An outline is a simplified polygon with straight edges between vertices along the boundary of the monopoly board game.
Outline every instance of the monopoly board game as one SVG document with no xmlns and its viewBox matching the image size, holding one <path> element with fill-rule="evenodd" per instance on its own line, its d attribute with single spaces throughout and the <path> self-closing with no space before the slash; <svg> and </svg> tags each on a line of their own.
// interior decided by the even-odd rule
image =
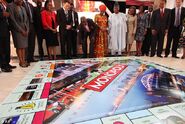
<svg viewBox="0 0 185 124">
<path fill-rule="evenodd" d="M 120 57 L 116 57 L 112 58 L 88 59 L 63 60 L 38 62 L 32 70 L 23 78 L 15 89 L 3 102 L 0 106 L 0 123 L 5 124 L 46 124 L 50 123 L 55 124 L 132 124 L 185 124 L 185 72 L 160 65 L 134 58 Z"/>
</svg>

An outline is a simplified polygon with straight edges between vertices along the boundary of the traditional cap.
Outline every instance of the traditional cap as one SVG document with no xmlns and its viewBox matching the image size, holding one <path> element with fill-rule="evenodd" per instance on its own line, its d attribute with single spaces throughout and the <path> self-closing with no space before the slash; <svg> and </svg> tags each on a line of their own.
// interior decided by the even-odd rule
<svg viewBox="0 0 185 124">
<path fill-rule="evenodd" d="M 119 9 L 119 3 L 116 1 L 114 5 L 114 7 L 118 7 Z"/>
<path fill-rule="evenodd" d="M 99 10 L 102 11 L 106 11 L 106 6 L 102 4 L 102 5 L 99 6 Z"/>
</svg>

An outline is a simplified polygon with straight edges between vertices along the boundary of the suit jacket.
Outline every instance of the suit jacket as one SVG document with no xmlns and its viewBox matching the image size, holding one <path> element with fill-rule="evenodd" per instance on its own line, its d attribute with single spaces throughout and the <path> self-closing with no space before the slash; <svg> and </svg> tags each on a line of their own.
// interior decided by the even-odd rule
<svg viewBox="0 0 185 124">
<path fill-rule="evenodd" d="M 0 3 L 0 37 L 7 37 L 7 35 L 9 32 L 8 20 L 9 19 L 3 16 L 3 11 L 5 11 L 7 10 L 4 10 L 2 3 Z"/>
<path fill-rule="evenodd" d="M 90 30 L 90 32 L 87 32 L 86 28 L 85 27 L 81 22 L 79 26 L 79 31 L 80 39 L 81 39 L 85 38 L 89 33 L 90 35 L 95 37 L 97 32 L 98 26 L 96 23 L 94 23 L 92 19 L 87 19 L 88 26 Z"/>
<path fill-rule="evenodd" d="M 59 8 L 61 9 L 57 10 L 57 22 L 59 26 L 59 31 L 62 32 L 66 31 L 66 25 L 71 25 L 72 27 L 72 18 L 71 11 L 68 11 L 68 19 L 67 19 L 63 8 Z"/>
<path fill-rule="evenodd" d="M 171 29 L 174 25 L 175 21 L 175 9 L 174 7 L 171 11 L 171 16 L 170 27 Z M 183 20 L 185 17 L 185 8 L 183 6 L 181 9 L 180 23 L 181 27 L 183 24 Z"/>
<path fill-rule="evenodd" d="M 72 16 L 72 25 L 74 23 L 73 27 L 72 29 L 75 30 L 77 30 L 79 23 L 78 17 L 78 13 L 75 11 L 71 11 L 71 15 L 72 14 L 74 14 L 74 22 L 73 21 L 73 15 Z"/>
<path fill-rule="evenodd" d="M 159 31 L 161 29 L 163 31 L 167 30 L 168 28 L 169 30 L 170 22 L 170 18 L 171 14 L 170 13 L 170 9 L 165 8 L 164 10 L 164 14 L 163 18 L 161 18 L 160 11 L 160 9 L 158 9 L 154 11 L 153 12 L 151 20 L 151 29 L 156 29 L 154 30 Z"/>
<path fill-rule="evenodd" d="M 30 16 L 29 11 L 26 6 L 24 0 L 22 5 L 25 9 L 29 20 L 29 23 L 34 23 L 34 19 L 35 19 L 34 14 L 34 8 L 32 4 L 28 2 L 29 6 L 30 6 L 30 10 L 32 15 L 32 20 L 33 22 L 31 22 L 31 14 Z"/>
</svg>

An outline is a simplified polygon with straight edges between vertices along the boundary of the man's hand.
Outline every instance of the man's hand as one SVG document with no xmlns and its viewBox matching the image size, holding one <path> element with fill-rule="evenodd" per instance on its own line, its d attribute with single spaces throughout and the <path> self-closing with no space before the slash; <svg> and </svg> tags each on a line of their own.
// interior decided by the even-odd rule
<svg viewBox="0 0 185 124">
<path fill-rule="evenodd" d="M 66 29 L 68 30 L 72 28 L 71 25 L 66 25 Z"/>
</svg>

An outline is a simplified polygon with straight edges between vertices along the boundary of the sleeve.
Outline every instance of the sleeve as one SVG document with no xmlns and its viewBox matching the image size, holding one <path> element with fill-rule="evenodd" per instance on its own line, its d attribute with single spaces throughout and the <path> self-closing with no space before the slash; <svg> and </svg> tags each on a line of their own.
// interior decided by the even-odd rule
<svg viewBox="0 0 185 124">
<path fill-rule="evenodd" d="M 148 14 L 145 14 L 145 29 L 148 28 L 149 23 L 148 18 Z"/>
<path fill-rule="evenodd" d="M 0 7 L 0 19 L 3 19 L 3 10 L 1 4 Z"/>
<path fill-rule="evenodd" d="M 11 24 L 14 28 L 15 29 L 19 32 L 24 32 L 24 31 L 21 27 L 21 25 L 20 27 L 16 20 L 14 14 L 14 10 L 13 12 L 12 7 L 8 6 L 7 7 L 7 12 L 11 13 L 10 14 L 10 19 L 11 23 L 10 21 Z"/>
<path fill-rule="evenodd" d="M 127 31 L 127 17 L 124 13 L 123 15 L 123 20 L 124 18 L 123 22 L 124 20 L 124 27 L 126 33 Z"/>
<path fill-rule="evenodd" d="M 56 15 L 57 16 L 55 12 L 53 12 L 53 14 L 55 21 L 55 28 L 57 28 L 58 24 L 56 19 Z"/>
<path fill-rule="evenodd" d="M 156 11 L 154 11 L 152 15 L 151 22 L 151 29 L 155 29 L 155 21 L 156 15 Z"/>
<path fill-rule="evenodd" d="M 26 10 L 23 6 L 24 14 L 24 15 L 26 18 L 25 22 L 26 26 L 27 32 L 29 31 L 29 19 L 26 12 Z"/>
<path fill-rule="evenodd" d="M 134 28 L 133 33 L 136 34 L 137 24 L 137 16 L 135 16 L 134 24 Z"/>
<path fill-rule="evenodd" d="M 108 31 L 109 35 L 110 35 L 112 24 L 111 19 L 112 21 L 112 15 L 110 15 L 108 19 Z"/>
<path fill-rule="evenodd" d="M 49 28 L 50 28 L 48 24 L 46 18 L 46 14 L 44 10 L 41 14 L 42 23 L 43 27 L 48 29 Z"/>
</svg>

